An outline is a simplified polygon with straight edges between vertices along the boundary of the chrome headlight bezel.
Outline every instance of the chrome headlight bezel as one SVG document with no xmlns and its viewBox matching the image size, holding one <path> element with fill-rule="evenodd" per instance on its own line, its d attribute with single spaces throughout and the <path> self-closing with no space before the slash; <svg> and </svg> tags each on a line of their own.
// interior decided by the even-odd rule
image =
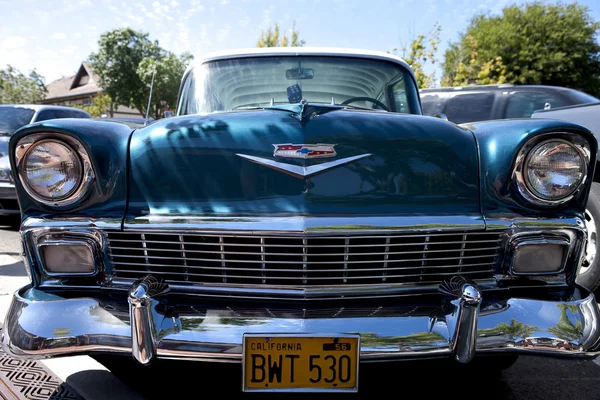
<svg viewBox="0 0 600 400">
<path fill-rule="evenodd" d="M 562 205 L 573 199 L 580 191 L 587 181 L 590 158 L 590 148 L 589 144 L 585 138 L 577 134 L 561 132 L 556 132 L 540 135 L 530 140 L 522 147 L 517 156 L 512 176 L 513 180 L 516 184 L 519 194 L 530 203 L 542 207 L 554 207 Z M 576 188 L 563 197 L 552 199 L 541 197 L 530 184 L 527 178 L 527 164 L 532 154 L 540 147 L 550 142 L 557 142 L 569 145 L 579 153 L 583 161 L 583 166 L 582 177 Z"/>
<path fill-rule="evenodd" d="M 70 206 L 80 200 L 88 191 L 95 176 L 90 158 L 87 152 L 81 143 L 76 139 L 68 135 L 48 132 L 29 135 L 19 140 L 15 148 L 15 162 L 18 176 L 23 188 L 32 198 L 41 203 L 49 206 L 58 207 Z M 28 155 L 34 146 L 44 142 L 54 142 L 67 147 L 74 151 L 78 158 L 81 165 L 82 175 L 75 190 L 73 190 L 63 198 L 57 199 L 49 199 L 40 195 L 30 186 L 25 169 L 25 165 Z"/>
</svg>

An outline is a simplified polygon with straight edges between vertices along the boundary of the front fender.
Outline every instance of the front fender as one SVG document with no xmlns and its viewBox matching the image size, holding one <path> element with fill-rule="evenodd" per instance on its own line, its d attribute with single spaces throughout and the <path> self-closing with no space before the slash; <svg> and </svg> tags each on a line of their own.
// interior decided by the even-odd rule
<svg viewBox="0 0 600 400">
<path fill-rule="evenodd" d="M 556 218 L 567 217 L 582 217 L 585 209 L 595 167 L 598 144 L 591 132 L 584 127 L 567 122 L 554 120 L 542 120 L 521 119 L 517 120 L 502 120 L 476 123 L 463 125 L 474 133 L 477 142 L 480 160 L 480 185 L 481 207 L 483 215 L 487 217 L 496 217 L 509 214 L 530 217 L 552 216 Z M 519 194 L 512 175 L 518 153 L 527 142 L 537 136 L 552 133 L 563 133 L 569 135 L 580 135 L 590 144 L 590 162 L 586 179 L 582 187 L 570 201 L 556 207 L 542 207 L 534 205 L 527 201 Z"/>
<path fill-rule="evenodd" d="M 127 195 L 127 169 L 129 141 L 133 130 L 124 124 L 109 122 L 80 119 L 56 119 L 30 125 L 20 129 L 10 138 L 9 149 L 11 167 L 14 172 L 15 183 L 23 220 L 29 217 L 54 218 L 69 217 L 81 217 L 91 218 L 100 217 L 108 219 L 122 220 L 125 211 Z M 63 207 L 54 207 L 43 204 L 30 197 L 24 189 L 17 170 L 14 156 L 16 147 L 20 139 L 30 134 L 43 132 L 67 135 L 79 140 L 89 155 L 91 159 L 95 177 L 87 194 L 79 201 L 72 205 Z"/>
</svg>

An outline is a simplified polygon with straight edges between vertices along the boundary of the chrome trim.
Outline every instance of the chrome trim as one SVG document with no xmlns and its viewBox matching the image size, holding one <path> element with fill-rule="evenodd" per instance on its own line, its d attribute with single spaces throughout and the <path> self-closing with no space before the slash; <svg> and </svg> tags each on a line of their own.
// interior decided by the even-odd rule
<svg viewBox="0 0 600 400">
<path fill-rule="evenodd" d="M 518 234 L 513 235 L 510 240 L 508 245 L 510 250 L 510 259 L 509 270 L 510 274 L 518 276 L 547 275 L 554 275 L 563 273 L 566 269 L 567 261 L 573 250 L 574 243 L 572 243 L 574 239 L 569 235 L 562 236 L 557 232 L 550 233 L 538 232 L 523 232 Z M 541 272 L 518 272 L 514 270 L 515 259 L 518 248 L 530 245 L 544 245 L 547 244 L 557 244 L 566 247 L 563 257 L 561 268 L 557 271 Z"/>
<path fill-rule="evenodd" d="M 352 295 L 359 295 L 363 289 L 370 292 L 370 286 L 388 285 L 397 288 L 439 282 L 445 277 L 456 275 L 460 269 L 463 275 L 479 279 L 491 279 L 499 265 L 503 242 L 503 231 L 467 232 L 468 249 L 461 249 L 465 232 L 458 232 L 362 235 L 358 232 L 349 235 L 323 236 L 263 235 L 259 233 L 216 234 L 164 233 L 153 234 L 147 230 L 124 231 L 107 234 L 107 253 L 117 280 L 139 279 L 151 271 L 158 277 L 162 277 L 172 284 L 196 286 L 199 293 L 212 286 L 254 288 L 258 297 L 269 295 L 272 288 L 292 289 L 291 293 L 303 296 L 307 292 L 319 286 L 321 292 L 349 285 Z M 186 245 L 186 260 L 181 259 L 180 236 L 184 237 Z M 463 262 L 459 264 L 459 253 L 463 254 Z M 386 247 L 392 251 L 381 252 Z M 184 265 L 188 272 L 181 271 Z"/>
<path fill-rule="evenodd" d="M 452 357 L 451 338 L 454 331 L 451 321 L 458 313 L 455 305 L 444 311 L 441 301 L 430 306 L 388 305 L 373 305 L 361 304 L 332 309 L 314 308 L 286 308 L 281 304 L 262 309 L 254 303 L 221 302 L 214 304 L 203 302 L 192 305 L 173 305 L 169 302 L 157 301 L 152 319 L 156 329 L 157 357 L 192 360 L 240 362 L 242 357 L 242 338 L 245 333 L 296 334 L 331 332 L 359 334 L 361 338 L 361 362 L 375 362 L 417 358 Z M 35 359 L 101 352 L 133 353 L 131 319 L 125 295 L 103 297 L 102 292 L 90 292 L 86 297 L 66 298 L 28 286 L 15 293 L 4 323 L 2 346 L 5 352 L 14 356 Z M 600 339 L 600 311 L 592 293 L 577 286 L 569 299 L 542 300 L 527 298 L 496 297 L 491 301 L 481 300 L 476 332 L 475 354 L 502 353 L 560 356 L 575 358 L 591 358 L 597 356 Z M 465 302 L 477 301 L 476 293 L 465 287 Z M 523 326 L 508 334 L 502 324 Z M 100 297 L 90 297 L 95 293 Z"/>
<path fill-rule="evenodd" d="M 335 333 L 304 333 L 300 334 L 286 333 L 244 333 L 242 339 L 242 355 L 241 359 L 242 367 L 242 392 L 299 392 L 322 393 L 333 393 L 337 392 L 350 393 L 354 393 L 358 392 L 360 373 L 360 335 L 334 332 Z M 348 388 L 338 389 L 334 388 L 324 389 L 302 388 L 282 389 L 247 389 L 245 380 L 246 370 L 245 353 L 246 338 L 255 337 L 261 338 L 266 337 L 274 337 L 279 338 L 283 337 L 294 338 L 344 338 L 353 338 L 357 340 L 356 358 L 358 363 L 356 381 L 354 388 Z"/>
<path fill-rule="evenodd" d="M 104 237 L 102 233 L 96 230 L 80 229 L 59 230 L 52 228 L 35 229 L 22 232 L 24 241 L 30 243 L 31 247 L 25 250 L 26 256 L 33 260 L 35 265 L 39 265 L 45 275 L 49 277 L 90 276 L 95 275 L 104 270 L 103 252 L 105 248 Z M 94 271 L 89 273 L 56 273 L 50 272 L 45 268 L 45 264 L 41 254 L 41 247 L 48 244 L 55 245 L 74 244 L 79 244 L 83 243 L 91 250 L 94 262 Z"/>
<path fill-rule="evenodd" d="M 43 133 L 37 133 L 26 136 L 20 139 L 16 146 L 15 155 L 15 162 L 17 170 L 17 174 L 25 191 L 35 200 L 43 204 L 56 207 L 69 206 L 80 200 L 88 191 L 95 176 L 91 160 L 87 152 L 81 142 L 75 138 L 68 135 L 54 132 L 45 132 Z M 25 167 L 24 163 L 30 150 L 34 145 L 46 141 L 53 141 L 58 142 L 73 149 L 78 156 L 81 164 L 82 172 L 77 188 L 71 193 L 61 199 L 48 199 L 41 196 L 34 191 L 29 185 L 25 172 Z"/>
<path fill-rule="evenodd" d="M 51 219 L 30 217 L 22 221 L 20 229 L 22 234 L 23 233 L 33 230 L 45 230 L 52 229 L 58 231 L 81 230 L 81 229 L 96 230 L 121 230 L 121 219 L 93 218 L 67 217 L 54 217 Z"/>
<path fill-rule="evenodd" d="M 580 191 L 587 179 L 587 175 L 590 159 L 590 147 L 588 142 L 581 136 L 576 134 L 563 132 L 554 132 L 536 136 L 525 143 L 518 153 L 512 173 L 512 178 L 515 183 L 520 194 L 524 199 L 533 204 L 538 206 L 547 207 L 559 206 L 568 202 Z M 530 189 L 526 174 L 527 163 L 532 152 L 539 146 L 550 141 L 557 141 L 566 143 L 576 149 L 580 154 L 584 162 L 584 173 L 581 181 L 577 187 L 568 195 L 562 198 L 553 200 L 541 198 Z"/>
<path fill-rule="evenodd" d="M 480 308 L 482 297 L 481 292 L 477 285 L 464 279 L 463 277 L 457 276 L 448 281 L 443 282 L 440 286 L 439 291 L 456 298 L 450 302 L 455 306 L 453 312 L 445 317 L 448 325 L 450 336 L 450 346 L 453 358 L 460 363 L 468 363 L 474 358 L 476 350 L 477 332 L 477 325 L 480 313 Z"/>
<path fill-rule="evenodd" d="M 132 230 L 146 230 L 156 232 L 182 232 L 207 233 L 216 232 L 224 234 L 231 233 L 247 233 L 285 235 L 291 234 L 306 235 L 320 235 L 358 232 L 366 234 L 392 232 L 396 233 L 411 232 L 440 232 L 454 230 L 485 230 L 485 223 L 480 215 L 468 216 L 461 215 L 447 216 L 378 216 L 350 215 L 326 217 L 294 216 L 261 217 L 251 216 L 239 216 L 235 217 L 223 216 L 171 215 L 151 214 L 124 220 L 123 228 L 125 232 Z"/>
<path fill-rule="evenodd" d="M 330 169 L 334 168 L 371 156 L 371 154 L 364 154 L 345 158 L 337 160 L 314 165 L 308 166 L 309 167 L 293 165 L 259 157 L 236 153 L 236 155 L 251 162 L 279 171 L 300 179 L 304 179 L 323 173 Z"/>
<path fill-rule="evenodd" d="M 162 296 L 168 293 L 169 289 L 167 285 L 160 282 L 151 276 L 147 276 L 133 284 L 130 289 L 128 297 L 131 327 L 132 347 L 132 354 L 135 359 L 143 365 L 148 364 L 156 358 L 160 334 L 158 330 L 160 326 L 159 321 L 163 320 L 164 316 L 157 312 L 156 308 L 159 303 L 156 297 Z"/>
</svg>

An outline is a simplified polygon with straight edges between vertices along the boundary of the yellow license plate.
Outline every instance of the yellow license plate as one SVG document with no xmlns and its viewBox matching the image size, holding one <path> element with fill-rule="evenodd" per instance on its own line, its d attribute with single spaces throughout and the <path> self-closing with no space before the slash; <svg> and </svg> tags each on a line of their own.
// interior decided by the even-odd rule
<svg viewBox="0 0 600 400">
<path fill-rule="evenodd" d="M 356 392 L 358 388 L 359 342 L 359 335 L 316 335 L 312 334 L 304 336 L 275 334 L 245 334 L 243 348 L 243 391 L 315 391 L 332 392 L 337 391 Z"/>
</svg>

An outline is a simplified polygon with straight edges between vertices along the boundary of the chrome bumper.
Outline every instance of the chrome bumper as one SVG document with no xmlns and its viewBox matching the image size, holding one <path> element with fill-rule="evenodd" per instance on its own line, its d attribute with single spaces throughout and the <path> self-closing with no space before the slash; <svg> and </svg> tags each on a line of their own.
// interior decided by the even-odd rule
<svg viewBox="0 0 600 400">
<path fill-rule="evenodd" d="M 190 305 L 175 302 L 166 285 L 147 277 L 132 286 L 126 303 L 125 296 L 106 295 L 99 298 L 65 298 L 27 287 L 15 294 L 3 328 L 2 349 L 16 357 L 43 358 L 88 353 L 129 353 L 144 364 L 157 358 L 167 358 L 240 362 L 242 358 L 242 340 L 245 333 L 286 333 L 302 335 L 308 333 L 359 333 L 361 337 L 361 362 L 384 361 L 423 357 L 452 357 L 460 362 L 468 362 L 477 354 L 500 352 L 507 353 L 580 357 L 595 357 L 600 343 L 600 313 L 593 294 L 579 287 L 569 301 L 538 300 L 521 298 L 484 299 L 476 286 L 458 278 L 439 286 L 444 297 L 441 301 L 417 305 L 353 306 L 329 308 L 312 303 L 294 308 L 284 303 L 268 308 L 251 303 L 210 303 L 201 299 Z"/>
</svg>

